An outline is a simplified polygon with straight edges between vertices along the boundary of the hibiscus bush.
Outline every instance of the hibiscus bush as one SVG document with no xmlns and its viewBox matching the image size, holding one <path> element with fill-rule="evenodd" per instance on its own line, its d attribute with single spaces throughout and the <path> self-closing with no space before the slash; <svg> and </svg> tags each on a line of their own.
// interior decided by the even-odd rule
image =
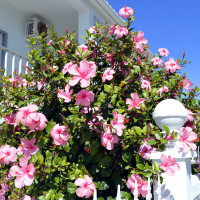
<svg viewBox="0 0 200 200">
<path fill-rule="evenodd" d="M 110 199 L 116 199 L 117 185 L 120 184 L 122 199 L 132 200 L 136 180 L 141 200 L 147 195 L 147 177 L 155 177 L 163 171 L 172 171 L 163 164 L 152 164 L 150 158 L 151 153 L 157 150 L 164 150 L 166 141 L 176 138 L 176 133 L 170 134 L 166 126 L 165 129 L 168 134 L 164 137 L 152 118 L 152 113 L 155 107 L 160 101 L 170 98 L 176 99 L 183 103 L 188 110 L 188 118 L 182 130 L 181 140 L 185 146 L 184 151 L 195 150 L 197 146 L 193 143 L 198 141 L 199 121 L 199 89 L 188 80 L 185 74 L 181 74 L 181 68 L 188 64 L 183 54 L 182 59 L 164 58 L 168 57 L 169 51 L 164 48 L 159 48 L 157 53 L 154 57 L 148 49 L 147 42 L 142 31 L 134 31 L 131 24 L 135 19 L 133 10 L 127 6 L 120 10 L 120 16 L 125 17 L 124 26 L 114 24 L 101 26 L 97 24 L 86 31 L 85 44 L 79 45 L 75 39 L 75 33 L 69 33 L 66 28 L 66 36 L 59 37 L 52 26 L 47 32 L 29 39 L 30 45 L 30 50 L 27 55 L 31 66 L 25 66 L 28 73 L 19 75 L 15 73 L 14 77 L 2 76 L 0 87 L 0 116 L 5 120 L 0 126 L 0 199 L 37 199 L 41 200 L 50 199 L 65 199 L 72 200 L 85 198 L 92 199 L 93 191 L 97 189 L 99 200 Z M 163 163 L 174 162 L 174 171 L 179 169 L 173 158 L 162 156 Z"/>
</svg>

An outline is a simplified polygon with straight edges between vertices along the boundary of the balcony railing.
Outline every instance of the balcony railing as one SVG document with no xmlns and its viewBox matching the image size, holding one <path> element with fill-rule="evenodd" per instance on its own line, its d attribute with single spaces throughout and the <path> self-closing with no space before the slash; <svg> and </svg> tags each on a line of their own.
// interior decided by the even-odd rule
<svg viewBox="0 0 200 200">
<path fill-rule="evenodd" d="M 2 66 L 1 65 L 0 67 L 2 67 L 5 69 L 4 75 L 12 75 L 12 79 L 13 78 L 15 71 L 19 74 L 23 73 L 21 72 L 27 73 L 26 67 L 25 69 L 21 66 L 24 66 L 28 67 L 29 63 L 26 57 L 23 56 L 16 53 L 15 52 L 8 49 L 0 45 L 0 49 L 2 50 L 2 55 L 1 54 L 0 56 L 2 56 Z"/>
</svg>

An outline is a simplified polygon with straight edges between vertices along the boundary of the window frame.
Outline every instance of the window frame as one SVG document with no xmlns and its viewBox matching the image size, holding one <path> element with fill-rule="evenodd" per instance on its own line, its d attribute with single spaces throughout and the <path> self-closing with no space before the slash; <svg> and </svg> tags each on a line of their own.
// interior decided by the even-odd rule
<svg viewBox="0 0 200 200">
<path fill-rule="evenodd" d="M 7 48 L 8 33 L 0 29 L 0 34 L 4 35 L 3 36 L 3 39 L 2 46 L 6 48 Z M 2 50 L 2 55 L 0 55 L 1 56 L 1 60 L 0 67 L 3 68 L 4 66 L 5 52 L 6 51 Z"/>
</svg>

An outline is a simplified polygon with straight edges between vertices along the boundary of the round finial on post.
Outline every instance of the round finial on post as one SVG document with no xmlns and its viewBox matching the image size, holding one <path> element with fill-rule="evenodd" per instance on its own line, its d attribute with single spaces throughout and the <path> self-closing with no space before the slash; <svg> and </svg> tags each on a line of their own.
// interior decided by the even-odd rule
<svg viewBox="0 0 200 200">
<path fill-rule="evenodd" d="M 159 128 L 163 130 L 163 125 L 167 126 L 172 132 L 174 130 L 178 132 L 179 130 L 184 124 L 188 116 L 188 113 L 183 104 L 177 100 L 173 99 L 168 99 L 161 101 L 156 107 L 153 113 L 153 118 L 156 124 Z"/>
</svg>

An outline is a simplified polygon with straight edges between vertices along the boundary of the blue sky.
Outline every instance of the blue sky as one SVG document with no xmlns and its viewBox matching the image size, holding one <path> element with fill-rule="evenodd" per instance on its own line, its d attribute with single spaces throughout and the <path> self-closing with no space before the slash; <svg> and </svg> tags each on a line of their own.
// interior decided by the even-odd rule
<svg viewBox="0 0 200 200">
<path fill-rule="evenodd" d="M 133 27 L 135 31 L 140 30 L 144 32 L 144 36 L 148 41 L 148 45 L 150 46 L 150 50 L 153 54 L 157 53 L 158 48 L 167 48 L 170 52 L 169 56 L 166 59 L 173 57 L 175 59 L 179 58 L 181 59 L 184 52 L 186 53 L 185 60 L 193 62 L 182 69 L 182 73 L 187 73 L 187 78 L 200 88 L 200 0 L 135 0 L 107 0 L 112 7 L 118 13 L 119 9 L 125 6 L 132 7 L 135 12 L 136 19 L 133 23 Z"/>
</svg>

